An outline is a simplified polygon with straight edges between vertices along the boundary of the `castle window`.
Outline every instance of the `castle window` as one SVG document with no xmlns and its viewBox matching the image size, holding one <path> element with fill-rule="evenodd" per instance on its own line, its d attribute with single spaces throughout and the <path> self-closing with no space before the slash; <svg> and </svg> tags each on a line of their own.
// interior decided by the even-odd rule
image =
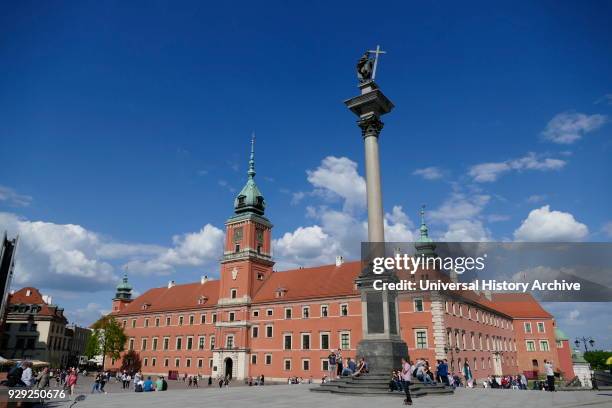
<svg viewBox="0 0 612 408">
<path fill-rule="evenodd" d="M 272 338 L 273 336 L 273 326 L 271 325 L 267 325 L 266 328 L 266 337 L 268 338 Z"/>
<path fill-rule="evenodd" d="M 181 337 L 177 337 L 176 340 L 176 350 L 181 350 L 182 348 L 182 339 Z"/>
<path fill-rule="evenodd" d="M 548 340 L 540 340 L 539 344 L 540 348 L 540 351 L 550 351 Z"/>
<path fill-rule="evenodd" d="M 210 337 L 210 346 L 211 350 L 214 350 L 215 346 L 215 337 L 216 336 L 212 335 Z"/>
<path fill-rule="evenodd" d="M 340 341 L 341 349 L 346 350 L 350 349 L 350 332 L 341 332 L 340 335 Z"/>
<path fill-rule="evenodd" d="M 348 316 L 348 304 L 341 304 L 340 307 L 341 312 L 341 316 Z"/>
<path fill-rule="evenodd" d="M 256 365 L 257 363 L 257 356 L 258 355 L 255 354 L 251 355 L 251 363 L 252 365 Z"/>
<path fill-rule="evenodd" d="M 226 338 L 226 348 L 229 349 L 233 349 L 234 347 L 234 336 L 232 335 L 228 335 Z"/>
<path fill-rule="evenodd" d="M 186 360 L 186 366 L 188 369 L 191 365 L 191 360 L 192 359 L 188 358 Z"/>
<path fill-rule="evenodd" d="M 217 317 L 216 313 L 213 313 L 212 316 L 212 323 L 216 323 L 217 321 Z"/>
<path fill-rule="evenodd" d="M 172 317 L 168 316 L 166 318 L 166 326 L 170 326 L 171 324 L 171 318 Z"/>
<path fill-rule="evenodd" d="M 424 310 L 423 303 L 423 299 L 419 298 L 415 298 L 414 301 L 414 311 L 417 312 L 423 312 Z"/>
<path fill-rule="evenodd" d="M 201 324 L 205 324 L 206 322 L 206 316 L 205 314 L 201 314 L 200 324 L 201 322 Z"/>
<path fill-rule="evenodd" d="M 169 342 L 170 338 L 168 337 L 164 337 L 163 342 L 163 350 L 168 350 L 169 348 Z"/>
<path fill-rule="evenodd" d="M 310 360 L 306 359 L 302 360 L 302 369 L 305 371 L 309 371 L 310 369 Z"/>
<path fill-rule="evenodd" d="M 537 322 L 537 329 L 539 333 L 544 333 L 545 331 L 545 329 L 544 322 Z"/>
<path fill-rule="evenodd" d="M 179 316 L 179 326 L 182 326 L 184 322 L 184 316 L 180 315 L 182 316 Z"/>
<path fill-rule="evenodd" d="M 328 317 L 328 305 L 321 305 L 321 317 Z"/>
<path fill-rule="evenodd" d="M 242 195 L 238 197 L 238 206 L 244 206 L 245 204 L 245 196 Z"/>
<path fill-rule="evenodd" d="M 193 347 L 193 337 L 187 337 L 187 345 L 186 349 L 189 350 L 191 350 Z"/>
<path fill-rule="evenodd" d="M 285 319 L 291 319 L 292 317 L 292 309 L 290 308 L 286 308 L 285 311 Z"/>
<path fill-rule="evenodd" d="M 129 341 L 129 348 L 127 349 L 131 350 L 129 351 L 134 350 L 134 338 L 130 338 Z"/>
<path fill-rule="evenodd" d="M 169 365 L 169 360 L 170 359 L 166 358 L 164 360 L 164 367 L 168 367 Z"/>
<path fill-rule="evenodd" d="M 291 359 L 285 359 L 284 362 L 284 369 L 288 371 L 291 370 Z"/>
<path fill-rule="evenodd" d="M 264 279 L 264 275 L 262 273 L 258 273 L 257 276 L 257 280 L 262 281 Z"/>
<path fill-rule="evenodd" d="M 302 336 L 302 349 L 305 350 L 309 350 L 310 348 L 310 334 L 306 333 L 303 333 Z"/>
<path fill-rule="evenodd" d="M 240 244 L 235 244 L 235 248 L 234 252 L 240 252 Z"/>
<path fill-rule="evenodd" d="M 132 319 L 131 324 L 133 329 L 134 328 L 136 327 L 136 319 Z"/>
<path fill-rule="evenodd" d="M 310 307 L 306 306 L 302 308 L 302 317 L 305 319 L 309 318 Z"/>
<path fill-rule="evenodd" d="M 208 299 L 207 297 L 202 295 L 198 299 L 198 304 L 201 305 L 206 303 Z"/>
<path fill-rule="evenodd" d="M 155 327 L 159 327 L 160 325 L 160 318 L 158 317 L 156 318 L 155 319 Z"/>
<path fill-rule="evenodd" d="M 177 358 L 175 360 L 175 366 L 176 368 L 180 367 L 180 360 L 181 359 Z"/>
<path fill-rule="evenodd" d="M 205 347 L 205 336 L 199 336 L 198 341 L 199 342 L 198 346 L 199 350 L 203 350 Z"/>
<path fill-rule="evenodd" d="M 272 363 L 272 355 L 270 354 L 266 354 L 265 357 L 265 364 L 267 365 L 271 365 Z"/>
<path fill-rule="evenodd" d="M 419 329 L 415 330 L 415 344 L 417 349 L 426 349 L 427 347 L 427 330 L 423 329 Z"/>
<path fill-rule="evenodd" d="M 194 315 L 190 315 L 189 318 L 189 325 L 193 325 L 194 323 L 195 316 Z"/>
<path fill-rule="evenodd" d="M 329 333 L 321 333 L 320 336 L 320 345 L 322 350 L 326 350 L 330 348 L 329 339 L 330 337 Z"/>
<path fill-rule="evenodd" d="M 235 312 L 229 312 L 228 316 L 228 320 L 231 322 L 233 322 L 235 319 Z"/>
<path fill-rule="evenodd" d="M 524 326 L 525 333 L 531 333 L 532 331 L 531 323 L 530 322 L 526 322 L 525 321 Z"/>
<path fill-rule="evenodd" d="M 143 364 L 145 367 L 148 366 L 148 358 L 144 358 L 143 360 Z"/>
<path fill-rule="evenodd" d="M 237 297 L 237 289 L 231 289 L 230 294 L 230 298 L 232 299 L 236 299 Z"/>
<path fill-rule="evenodd" d="M 151 366 L 154 367 L 156 366 L 156 358 L 152 358 L 151 362 Z"/>
<path fill-rule="evenodd" d="M 261 254 L 261 251 L 262 247 L 259 243 L 257 246 L 257 254 Z"/>
<path fill-rule="evenodd" d="M 158 338 L 156 337 L 152 339 L 152 350 L 155 351 L 157 350 L 158 344 Z"/>
<path fill-rule="evenodd" d="M 147 340 L 146 338 L 142 338 L 141 350 L 144 351 L 146 351 L 147 347 Z"/>
<path fill-rule="evenodd" d="M 254 317 L 259 317 L 259 310 L 255 310 L 252 312 L 253 316 Z"/>
<path fill-rule="evenodd" d="M 198 368 L 203 368 L 203 359 L 198 359 L 197 362 Z"/>
<path fill-rule="evenodd" d="M 259 327 L 257 326 L 253 326 L 252 329 L 252 338 L 257 338 L 258 336 L 258 331 Z"/>
<path fill-rule="evenodd" d="M 267 309 L 266 314 L 267 312 L 267 316 L 272 316 L 273 314 L 273 309 Z"/>
<path fill-rule="evenodd" d="M 126 328 L 127 324 L 127 320 L 123 320 L 122 324 L 123 328 Z"/>
<path fill-rule="evenodd" d="M 526 350 L 529 351 L 535 351 L 535 341 L 531 340 L 527 340 L 526 343 Z"/>
</svg>

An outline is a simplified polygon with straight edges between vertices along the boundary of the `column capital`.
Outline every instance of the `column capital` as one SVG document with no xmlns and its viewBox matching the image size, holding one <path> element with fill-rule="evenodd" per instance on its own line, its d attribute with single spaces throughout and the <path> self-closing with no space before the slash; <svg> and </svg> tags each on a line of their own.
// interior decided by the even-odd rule
<svg viewBox="0 0 612 408">
<path fill-rule="evenodd" d="M 374 114 L 370 114 L 370 115 L 362 117 L 357 122 L 362 131 L 362 137 L 365 138 L 371 136 L 378 137 L 380 133 L 384 126 L 384 123 L 380 119 L 378 115 Z"/>
</svg>

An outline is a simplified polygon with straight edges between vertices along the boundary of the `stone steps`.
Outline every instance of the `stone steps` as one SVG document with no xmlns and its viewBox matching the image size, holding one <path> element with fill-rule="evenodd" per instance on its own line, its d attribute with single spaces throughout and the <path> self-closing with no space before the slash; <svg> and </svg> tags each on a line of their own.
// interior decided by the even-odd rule
<svg viewBox="0 0 612 408">
<path fill-rule="evenodd" d="M 404 396 L 404 393 L 388 391 L 389 376 L 384 374 L 370 374 L 360 377 L 343 377 L 310 389 L 312 392 L 324 392 L 337 394 L 367 396 L 374 396 L 391 395 Z M 426 385 L 419 383 L 413 383 L 410 387 L 412 397 L 418 397 L 426 395 L 440 395 L 451 394 L 454 392 L 452 388 L 446 387 L 442 384 L 430 385 Z"/>
</svg>

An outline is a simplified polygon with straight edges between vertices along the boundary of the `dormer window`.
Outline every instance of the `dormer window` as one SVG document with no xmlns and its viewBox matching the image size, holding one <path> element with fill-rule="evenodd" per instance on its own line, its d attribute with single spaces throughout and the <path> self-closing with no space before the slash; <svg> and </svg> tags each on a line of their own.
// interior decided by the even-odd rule
<svg viewBox="0 0 612 408">
<path fill-rule="evenodd" d="M 276 289 L 276 296 L 277 298 L 284 297 L 286 292 L 287 292 L 287 289 L 282 287 L 280 287 Z"/>
<path fill-rule="evenodd" d="M 141 308 L 143 309 L 141 310 L 147 310 L 151 305 L 147 303 L 144 303 Z"/>
<path fill-rule="evenodd" d="M 202 305 L 206 303 L 208 299 L 207 297 L 202 295 L 198 299 L 198 305 Z"/>
<path fill-rule="evenodd" d="M 264 200 L 262 196 L 258 196 L 256 197 L 257 205 L 258 206 L 263 206 L 263 204 Z"/>
<path fill-rule="evenodd" d="M 245 198 L 247 197 L 240 195 L 242 196 L 238 196 L 238 206 L 244 206 L 245 204 Z"/>
<path fill-rule="evenodd" d="M 257 276 L 257 280 L 262 281 L 263 281 L 264 277 L 265 276 L 261 273 L 258 273 Z"/>
</svg>

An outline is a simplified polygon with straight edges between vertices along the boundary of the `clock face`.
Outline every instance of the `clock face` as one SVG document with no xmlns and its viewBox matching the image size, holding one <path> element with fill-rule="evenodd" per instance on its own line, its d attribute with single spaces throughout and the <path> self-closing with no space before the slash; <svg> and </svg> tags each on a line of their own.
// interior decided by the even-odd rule
<svg viewBox="0 0 612 408">
<path fill-rule="evenodd" d="M 259 229 L 257 229 L 257 242 L 262 243 L 263 243 L 263 230 Z"/>
</svg>

